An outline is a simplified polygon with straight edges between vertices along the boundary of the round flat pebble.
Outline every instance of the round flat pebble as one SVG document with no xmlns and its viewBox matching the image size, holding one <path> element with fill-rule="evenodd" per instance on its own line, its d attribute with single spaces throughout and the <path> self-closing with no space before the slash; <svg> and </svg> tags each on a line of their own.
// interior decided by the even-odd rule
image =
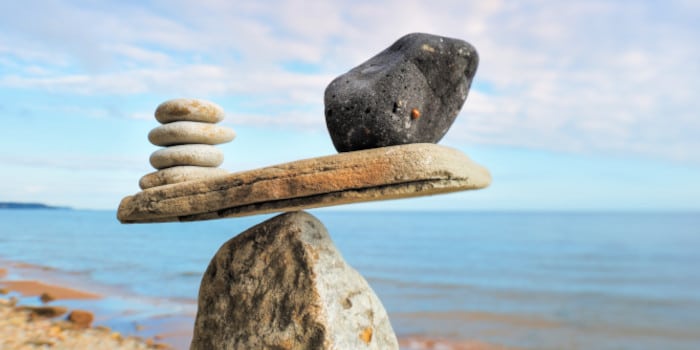
<svg viewBox="0 0 700 350">
<path fill-rule="evenodd" d="M 223 120 L 225 116 L 223 109 L 215 103 L 199 99 L 179 98 L 166 101 L 159 105 L 155 112 L 155 117 L 160 123 L 164 124 L 179 121 L 193 121 L 211 123 L 217 123 Z"/>
<path fill-rule="evenodd" d="M 229 172 L 220 168 L 189 166 L 177 166 L 150 173 L 142 177 L 139 182 L 140 188 L 144 190 L 149 188 L 178 183 L 190 181 L 201 180 L 223 176 L 229 174 Z"/>
<path fill-rule="evenodd" d="M 217 167 L 223 163 L 224 155 L 222 151 L 214 146 L 210 145 L 196 144 L 181 145 L 164 148 L 153 153 L 150 157 L 150 162 L 153 167 L 157 169 L 162 169 L 171 167 L 189 165 L 207 167 Z"/>
<path fill-rule="evenodd" d="M 186 144 L 206 144 L 213 145 L 220 144 L 232 141 L 236 135 L 233 129 L 208 123 L 185 121 L 178 121 L 159 126 L 150 131 L 147 137 L 151 143 L 158 146 L 166 146 Z"/>
</svg>

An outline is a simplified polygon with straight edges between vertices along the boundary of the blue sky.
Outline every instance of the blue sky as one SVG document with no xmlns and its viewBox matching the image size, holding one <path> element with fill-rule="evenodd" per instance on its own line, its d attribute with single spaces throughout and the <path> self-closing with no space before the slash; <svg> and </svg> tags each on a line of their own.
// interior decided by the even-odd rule
<svg viewBox="0 0 700 350">
<path fill-rule="evenodd" d="M 237 139 L 221 147 L 225 154 L 224 168 L 235 171 L 336 153 L 324 127 L 323 90 L 332 79 L 379 52 L 405 33 L 424 32 L 465 39 L 478 49 L 481 61 L 472 90 L 455 124 L 440 143 L 460 149 L 491 170 L 495 182 L 486 190 L 426 198 L 348 206 L 352 209 L 491 210 L 700 210 L 700 99 L 696 98 L 700 87 L 700 5 L 695 1 L 291 1 L 40 1 L 0 2 L 0 183 L 0 201 L 35 201 L 80 208 L 115 209 L 123 196 L 138 192 L 138 178 L 151 171 L 147 157 L 158 148 L 149 144 L 145 135 L 157 124 L 152 114 L 159 102 L 178 97 L 197 97 L 217 102 L 227 111 L 226 125 L 236 129 Z"/>
</svg>

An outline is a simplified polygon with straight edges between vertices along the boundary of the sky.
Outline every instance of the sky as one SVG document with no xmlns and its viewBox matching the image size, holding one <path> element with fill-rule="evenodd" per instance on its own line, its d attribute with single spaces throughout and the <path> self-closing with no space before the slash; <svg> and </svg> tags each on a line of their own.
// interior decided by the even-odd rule
<svg viewBox="0 0 700 350">
<path fill-rule="evenodd" d="M 95 1 L 0 1 L 0 201 L 40 202 L 86 209 L 116 209 L 122 197 L 138 192 L 138 178 L 152 171 L 147 157 L 158 148 L 147 141 L 148 132 L 158 125 L 152 114 L 164 100 L 181 97 L 209 99 L 226 110 L 225 124 L 239 135 L 233 142 L 219 146 L 225 153 L 224 169 L 238 171 L 336 153 L 326 129 L 323 108 L 323 92 L 332 79 L 371 57 L 408 32 L 424 32 L 466 40 L 476 47 L 481 60 L 471 91 L 455 123 L 440 144 L 459 149 L 492 171 L 493 184 L 487 189 L 440 196 L 345 206 L 352 210 L 700 210 L 700 41 L 700 1 L 439 1 L 343 1 L 244 1 L 212 0 L 188 1 Z"/>
</svg>

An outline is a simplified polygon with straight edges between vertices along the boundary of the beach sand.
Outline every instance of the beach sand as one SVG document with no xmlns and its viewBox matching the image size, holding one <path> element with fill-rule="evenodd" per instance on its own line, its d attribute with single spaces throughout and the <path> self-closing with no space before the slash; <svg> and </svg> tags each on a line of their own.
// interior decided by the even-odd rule
<svg viewBox="0 0 700 350">
<path fill-rule="evenodd" d="M 170 349 L 170 345 L 158 342 L 154 339 L 146 339 L 126 335 L 113 331 L 106 327 L 92 327 L 79 324 L 79 320 L 71 321 L 65 316 L 74 311 L 60 305 L 62 300 L 97 300 L 103 297 L 97 294 L 33 280 L 4 280 L 8 273 L 9 268 L 0 268 L 0 349 L 12 350 L 17 349 L 51 349 L 80 350 L 121 349 L 125 350 Z M 16 305 L 18 293 L 23 299 L 28 297 L 43 297 L 45 302 L 37 298 L 37 302 L 30 305 Z M 53 312 L 60 314 L 54 317 L 45 315 Z M 92 311 L 87 311 L 82 314 L 88 314 L 91 322 Z M 25 266 L 18 265 L 13 267 L 26 268 Z"/>
<path fill-rule="evenodd" d="M 13 304 L 9 299 L 0 298 L 0 349 L 59 349 L 63 350 L 98 349 L 119 349 L 130 350 L 141 349 L 145 350 L 157 348 L 141 339 L 129 337 L 124 338 L 121 334 L 102 328 L 90 328 L 84 329 L 75 327 L 72 323 L 33 316 L 31 312 L 20 310 L 12 305 Z"/>
<path fill-rule="evenodd" d="M 121 334 L 102 326 L 87 328 L 80 328 L 65 320 L 65 316 L 51 319 L 33 316 L 30 312 L 14 305 L 15 299 L 0 295 L 0 349 L 36 349 L 40 348 L 61 349 L 160 349 L 164 348 L 177 349 L 188 349 L 192 333 L 193 317 L 174 318 L 166 321 L 155 319 L 143 323 L 143 328 L 157 328 L 157 332 L 146 332 L 150 338 L 137 337 L 138 329 L 131 334 Z M 14 269 L 38 269 L 51 272 L 51 268 L 18 263 L 13 263 L 8 267 L 0 267 L 0 294 L 20 294 L 24 301 L 28 297 L 37 297 L 31 305 L 36 306 L 42 305 L 38 297 L 49 295 L 51 300 L 46 306 L 60 306 L 61 300 L 76 300 L 87 301 L 94 300 L 96 305 L 103 296 L 98 294 L 51 283 L 34 280 L 7 280 L 6 276 Z M 399 338 L 401 350 L 504 350 L 513 349 L 474 340 L 437 339 L 423 336 L 405 336 Z M 99 307 L 95 306 L 90 312 L 99 313 Z"/>
</svg>

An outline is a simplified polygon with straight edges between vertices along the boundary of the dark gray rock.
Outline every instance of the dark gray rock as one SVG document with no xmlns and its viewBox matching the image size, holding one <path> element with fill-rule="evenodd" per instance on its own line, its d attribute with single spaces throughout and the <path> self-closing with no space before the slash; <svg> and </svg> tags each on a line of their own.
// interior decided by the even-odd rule
<svg viewBox="0 0 700 350">
<path fill-rule="evenodd" d="M 445 134 L 454 121 L 466 99 L 470 86 L 478 65 L 478 55 L 473 46 L 462 40 L 420 33 L 413 33 L 402 37 L 387 49 L 332 81 L 326 89 L 324 101 L 327 127 L 336 149 L 341 152 L 411 143 L 437 143 Z"/>
<path fill-rule="evenodd" d="M 320 221 L 305 212 L 292 212 L 277 216 L 244 232 L 225 243 L 218 251 L 204 274 L 200 288 L 197 313 L 191 350 L 232 349 L 398 349 L 398 343 L 382 305 L 365 280 L 343 260 Z"/>
</svg>

